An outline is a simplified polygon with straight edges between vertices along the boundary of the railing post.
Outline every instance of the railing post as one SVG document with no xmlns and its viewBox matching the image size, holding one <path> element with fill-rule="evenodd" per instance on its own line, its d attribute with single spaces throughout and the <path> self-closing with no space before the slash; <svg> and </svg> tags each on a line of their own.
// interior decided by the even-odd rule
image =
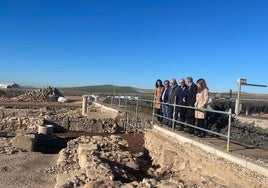
<svg viewBox="0 0 268 188">
<path fill-rule="evenodd" d="M 240 111 L 240 100 L 241 88 L 241 84 L 239 81 L 238 86 L 238 91 L 236 100 L 235 109 L 235 114 L 238 115 L 239 115 Z"/>
<path fill-rule="evenodd" d="M 153 106 L 153 111 L 152 122 L 153 127 L 154 126 L 155 112 L 155 99 L 154 97 Z"/>
<path fill-rule="evenodd" d="M 125 107 L 125 112 L 127 112 L 127 106 L 128 100 L 128 96 L 124 96 L 126 97 L 125 104 L 126 102 Z"/>
<path fill-rule="evenodd" d="M 138 117 L 138 113 L 139 103 L 139 99 L 138 97 L 136 104 L 136 119 Z"/>
<path fill-rule="evenodd" d="M 120 110 L 121 97 L 121 94 L 119 94 L 119 96 L 118 109 Z"/>
<path fill-rule="evenodd" d="M 174 104 L 173 111 L 173 119 L 172 122 L 173 120 L 172 125 L 172 131 L 174 131 L 175 125 L 175 118 L 176 104 L 176 97 L 177 99 L 176 95 L 174 99 L 174 103 L 173 106 Z"/>
<path fill-rule="evenodd" d="M 126 123 L 124 127 L 124 130 L 125 132 L 129 123 L 129 117 L 127 113 L 126 114 L 126 120 L 127 118 Z"/>
<path fill-rule="evenodd" d="M 228 125 L 227 140 L 227 147 L 226 148 L 227 152 L 230 152 L 230 141 L 231 127 L 231 120 L 232 114 L 231 113 L 232 111 L 230 107 L 229 112 L 229 118 Z"/>
</svg>

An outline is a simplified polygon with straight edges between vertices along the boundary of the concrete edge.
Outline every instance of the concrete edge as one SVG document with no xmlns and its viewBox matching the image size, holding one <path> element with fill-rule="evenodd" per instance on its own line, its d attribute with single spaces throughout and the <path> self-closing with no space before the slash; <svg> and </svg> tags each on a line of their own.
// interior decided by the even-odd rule
<svg viewBox="0 0 268 188">
<path fill-rule="evenodd" d="M 103 105 L 99 103 L 93 102 L 93 104 L 99 107 L 101 107 L 107 110 L 113 111 L 114 112 L 119 113 L 119 111 L 109 107 Z"/>
<path fill-rule="evenodd" d="M 247 159 L 236 156 L 231 153 L 229 153 L 226 151 L 222 151 L 211 146 L 209 146 L 207 145 L 194 140 L 178 134 L 174 132 L 167 130 L 156 125 L 153 125 L 154 129 L 159 131 L 178 140 L 180 142 L 184 144 L 185 143 L 189 143 L 200 148 L 205 151 L 209 153 L 214 154 L 217 156 L 225 159 L 239 165 L 257 173 L 265 176 L 268 177 L 268 168 L 260 165 L 251 161 L 247 160 Z"/>
</svg>

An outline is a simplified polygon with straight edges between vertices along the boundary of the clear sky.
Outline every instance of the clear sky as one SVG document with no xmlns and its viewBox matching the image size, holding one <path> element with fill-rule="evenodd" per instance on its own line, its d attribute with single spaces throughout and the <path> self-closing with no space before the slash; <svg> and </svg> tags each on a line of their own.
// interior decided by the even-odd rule
<svg viewBox="0 0 268 188">
<path fill-rule="evenodd" d="M 123 86 L 132 86 L 140 88 L 153 88 L 157 79 L 184 78 L 191 75 L 196 81 L 200 77 L 205 78 L 211 91 L 221 91 L 237 90 L 236 80 L 241 77 L 247 79 L 249 83 L 268 85 L 268 0 L 262 0 L 0 0 L 0 82 L 15 82 L 22 85 L 42 87 L 48 85 L 56 87 L 111 84 Z M 257 92 L 268 93 L 268 88 L 247 87 L 248 92 Z"/>
</svg>

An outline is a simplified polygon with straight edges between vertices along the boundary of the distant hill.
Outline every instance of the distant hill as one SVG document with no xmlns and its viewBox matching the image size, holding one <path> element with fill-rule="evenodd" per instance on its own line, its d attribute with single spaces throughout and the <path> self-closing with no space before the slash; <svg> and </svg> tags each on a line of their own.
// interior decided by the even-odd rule
<svg viewBox="0 0 268 188">
<path fill-rule="evenodd" d="M 93 86 L 83 86 L 77 87 L 59 88 L 59 89 L 64 91 L 65 90 L 80 91 L 92 93 L 113 93 L 130 94 L 142 94 L 153 93 L 153 90 L 151 89 L 141 89 L 128 86 L 124 86 L 106 85 L 95 85 Z"/>
</svg>

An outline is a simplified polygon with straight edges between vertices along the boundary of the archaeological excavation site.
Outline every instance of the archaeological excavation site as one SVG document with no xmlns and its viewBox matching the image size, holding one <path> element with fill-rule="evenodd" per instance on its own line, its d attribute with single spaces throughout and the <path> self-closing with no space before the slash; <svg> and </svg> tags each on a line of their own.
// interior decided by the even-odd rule
<svg viewBox="0 0 268 188">
<path fill-rule="evenodd" d="M 209 141 L 180 132 L 173 131 L 168 127 L 156 124 L 150 115 L 141 115 L 104 103 L 100 96 L 98 103 L 90 101 L 88 96 L 67 96 L 55 88 L 50 87 L 16 93 L 0 93 L 0 187 L 7 188 L 71 188 L 75 187 L 88 188 L 115 188 L 120 187 L 125 188 L 156 187 L 167 188 L 197 188 L 202 187 L 211 188 L 218 187 L 222 188 L 229 187 L 256 187 L 261 188 L 268 187 L 267 167 L 268 161 L 266 153 L 259 153 L 264 157 L 252 159 L 245 157 L 241 154 L 226 152 L 225 145 L 214 146 L 212 142 L 220 142 L 224 139 L 211 137 Z"/>
</svg>

